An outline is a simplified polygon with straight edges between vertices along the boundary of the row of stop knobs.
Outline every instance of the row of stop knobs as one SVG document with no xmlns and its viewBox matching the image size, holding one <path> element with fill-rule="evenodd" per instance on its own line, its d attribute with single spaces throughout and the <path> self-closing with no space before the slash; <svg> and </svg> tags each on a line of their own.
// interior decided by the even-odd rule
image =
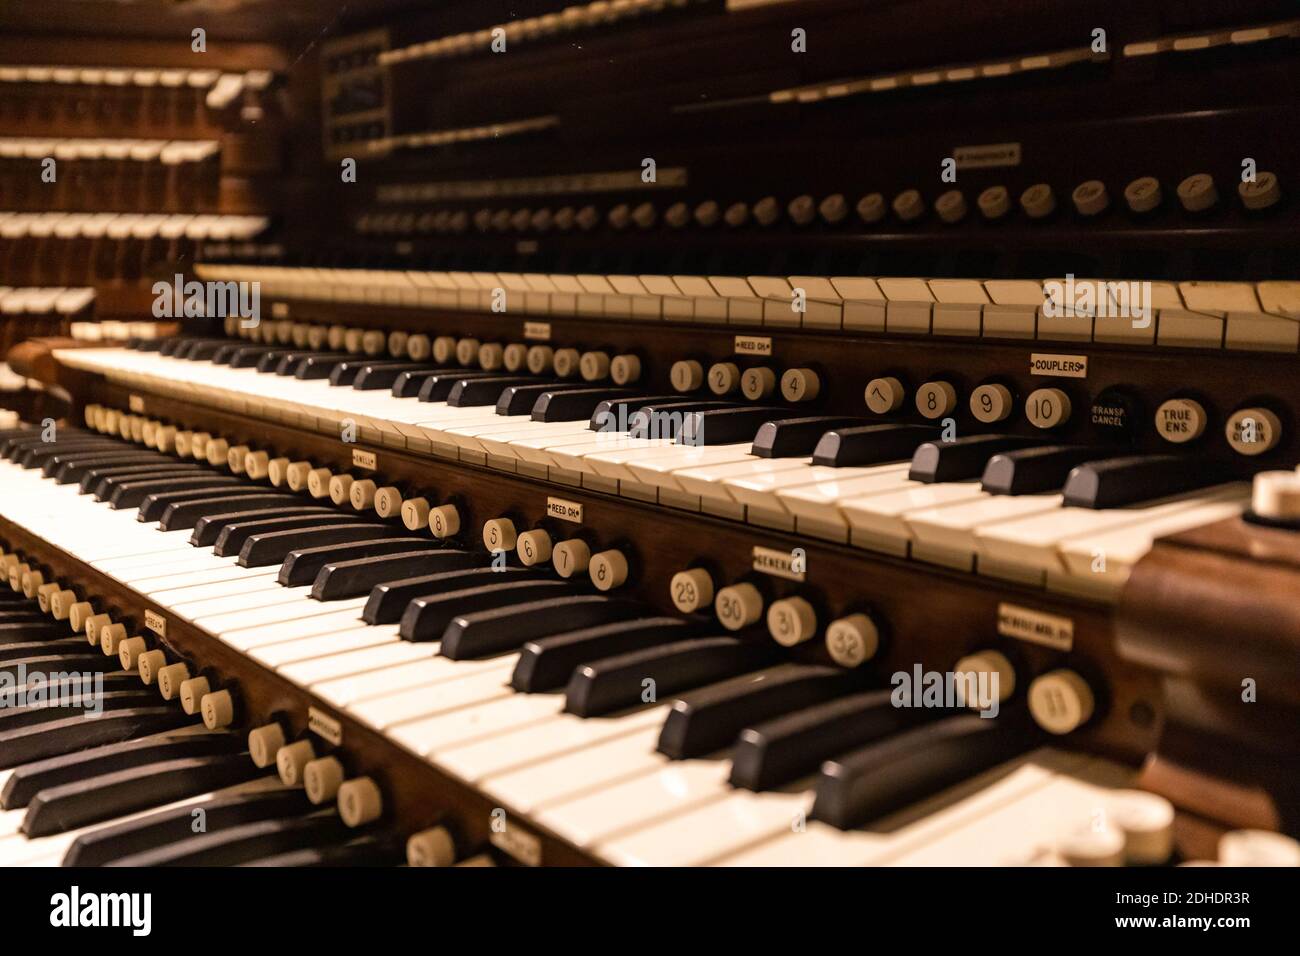
<svg viewBox="0 0 1300 956">
<path fill-rule="evenodd" d="M 230 688 L 214 689 L 208 676 L 192 674 L 187 662 L 172 659 L 167 648 L 151 645 L 145 636 L 129 634 L 126 624 L 104 611 L 96 611 L 95 602 L 59 580 L 47 580 L 43 571 L 20 554 L 0 551 L 0 570 L 7 574 L 11 589 L 38 601 L 39 608 L 57 621 L 67 621 L 71 632 L 85 635 L 90 645 L 100 647 L 106 656 L 117 657 L 124 671 L 138 674 L 145 686 L 156 686 L 163 700 L 176 701 L 187 715 L 200 715 L 206 728 L 214 732 L 231 727 L 236 721 L 237 698 Z M 371 776 L 348 777 L 343 761 L 331 754 L 318 755 L 312 742 L 304 738 L 289 742 L 283 725 L 274 722 L 251 729 L 248 740 L 250 756 L 260 769 L 274 766 L 283 784 L 303 787 L 309 800 L 317 806 L 336 801 L 340 817 L 348 827 L 361 827 L 383 816 L 383 795 Z M 450 865 L 456 861 L 456 844 L 445 827 L 433 827 L 410 836 L 406 852 L 410 865 Z"/>
<path fill-rule="evenodd" d="M 969 210 L 965 194 L 959 189 L 944 190 L 930 206 L 919 189 L 906 189 L 889 199 L 881 192 L 869 193 L 852 202 L 841 192 L 818 198 L 804 193 L 783 204 L 772 195 L 750 203 L 740 201 L 724 206 L 713 200 L 673 203 L 662 211 L 662 222 L 673 230 L 695 225 L 703 228 L 756 226 L 773 227 L 784 218 L 796 226 L 807 227 L 819 221 L 828 226 L 840 225 L 854 214 L 862 224 L 877 225 L 891 215 L 905 224 L 921 220 L 931 208 L 938 219 L 950 224 L 965 220 Z M 366 213 L 356 219 L 356 230 L 364 234 L 463 234 L 472 229 L 480 233 L 592 231 L 603 223 L 618 231 L 653 228 L 660 223 L 661 213 L 653 202 L 619 203 L 603 214 L 594 206 L 528 209 L 437 210 L 418 214 L 410 211 Z M 1015 202 L 1006 185 L 991 186 L 977 194 L 976 207 L 986 221 L 1005 219 L 1017 207 L 1031 220 L 1045 219 L 1057 211 L 1058 201 L 1052 185 L 1038 182 L 1021 191 Z M 1201 214 L 1222 205 L 1214 175 L 1200 171 L 1179 180 L 1173 193 L 1186 213 Z M 1128 212 L 1143 216 L 1164 206 L 1164 188 L 1157 177 L 1143 176 L 1126 183 L 1121 195 Z M 1242 208 L 1253 211 L 1270 208 L 1282 199 L 1276 174 L 1265 171 L 1236 186 Z M 1114 204 L 1105 181 L 1088 179 L 1070 191 L 1070 204 L 1080 217 L 1091 218 L 1106 212 Z"/>
</svg>

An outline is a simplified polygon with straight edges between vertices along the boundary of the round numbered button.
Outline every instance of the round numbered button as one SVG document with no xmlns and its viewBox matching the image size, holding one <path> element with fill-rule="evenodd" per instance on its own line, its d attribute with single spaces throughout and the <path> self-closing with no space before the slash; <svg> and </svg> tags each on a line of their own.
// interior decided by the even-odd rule
<svg viewBox="0 0 1300 956">
<path fill-rule="evenodd" d="M 971 394 L 969 403 L 972 416 L 982 423 L 989 424 L 1005 420 L 1012 413 L 1013 395 L 1006 386 L 998 383 L 986 383 L 977 387 Z"/>
<path fill-rule="evenodd" d="M 711 392 L 720 396 L 732 393 L 740 387 L 741 374 L 737 365 L 729 362 L 715 363 L 708 371 L 708 385 Z"/>
<path fill-rule="evenodd" d="M 1033 425 L 1041 429 L 1049 429 L 1057 427 L 1068 421 L 1071 413 L 1070 399 L 1062 390 L 1054 388 L 1041 388 L 1031 393 L 1026 400 L 1026 416 Z"/>
<path fill-rule="evenodd" d="M 943 418 L 955 410 L 957 398 L 956 391 L 950 382 L 942 381 L 933 381 L 922 384 L 917 391 L 915 398 L 916 407 L 922 416 L 931 419 Z"/>
<path fill-rule="evenodd" d="M 454 505 L 443 505 L 431 510 L 428 519 L 431 533 L 437 538 L 443 539 L 454 536 L 460 531 L 460 518 L 458 510 Z"/>
<path fill-rule="evenodd" d="M 670 382 L 676 391 L 685 393 L 694 391 L 700 388 L 704 383 L 705 373 L 701 363 L 694 360 L 679 360 L 673 364 L 670 370 Z"/>
<path fill-rule="evenodd" d="M 905 398 L 905 391 L 903 385 L 897 378 L 890 377 L 873 378 L 867 385 L 865 391 L 865 400 L 869 410 L 877 414 L 886 414 L 896 411 L 902 404 Z"/>
<path fill-rule="evenodd" d="M 620 550 L 606 550 L 591 556 L 589 567 L 589 574 L 593 584 L 598 590 L 607 591 L 620 586 L 626 581 L 629 569 L 626 557 Z"/>
<path fill-rule="evenodd" d="M 671 600 L 676 608 L 683 613 L 694 613 L 712 605 L 714 598 L 714 584 L 711 576 L 707 570 L 702 568 L 694 568 L 676 573 L 670 581 Z"/>
<path fill-rule="evenodd" d="M 587 543 L 581 539 L 576 538 L 563 541 L 553 546 L 552 554 L 552 564 L 557 574 L 565 579 L 587 571 L 591 558 L 591 552 Z"/>
<path fill-rule="evenodd" d="M 787 647 L 792 647 L 809 640 L 815 636 L 817 629 L 817 617 L 814 607 L 806 600 L 797 596 L 774 601 L 769 607 L 767 613 L 767 624 L 770 635 L 777 643 Z"/>
<path fill-rule="evenodd" d="M 745 371 L 741 378 L 741 391 L 746 398 L 752 401 L 760 400 L 772 394 L 777 384 L 776 376 L 772 369 L 765 367 L 755 367 Z"/>
<path fill-rule="evenodd" d="M 521 563 L 530 567 L 550 560 L 552 555 L 552 541 L 550 535 L 543 529 L 534 529 L 518 535 L 516 551 Z"/>
<path fill-rule="evenodd" d="M 488 550 L 493 552 L 513 550 L 517 542 L 517 535 L 513 522 L 507 518 L 489 519 L 483 526 L 483 543 Z"/>
<path fill-rule="evenodd" d="M 874 657 L 879 648 L 880 638 L 878 628 L 867 614 L 857 613 L 835 620 L 828 625 L 825 637 L 827 651 L 834 662 L 843 667 L 852 668 L 857 667 Z"/>
<path fill-rule="evenodd" d="M 723 588 L 718 592 L 714 604 L 719 621 L 729 630 L 737 631 L 756 622 L 761 618 L 764 608 L 764 600 L 761 592 L 751 583 L 741 583 Z"/>
<path fill-rule="evenodd" d="M 814 370 L 806 368 L 796 368 L 785 371 L 781 378 L 780 387 L 782 397 L 788 402 L 801 402 L 812 401 L 818 396 L 820 389 L 820 378 Z"/>
<path fill-rule="evenodd" d="M 1059 669 L 1041 675 L 1030 684 L 1028 695 L 1028 703 L 1031 714 L 1040 727 L 1052 734 L 1061 735 L 1069 733 L 1086 723 L 1091 718 L 1095 705 L 1094 695 L 1086 681 L 1076 672 L 1066 669 Z"/>
</svg>

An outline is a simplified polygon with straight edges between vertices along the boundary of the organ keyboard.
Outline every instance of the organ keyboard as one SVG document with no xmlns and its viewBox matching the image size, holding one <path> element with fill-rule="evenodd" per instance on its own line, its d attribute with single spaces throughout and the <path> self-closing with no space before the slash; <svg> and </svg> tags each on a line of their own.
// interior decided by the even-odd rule
<svg viewBox="0 0 1300 956">
<path fill-rule="evenodd" d="M 1299 864 L 1296 581 L 1300 563 L 1300 288 L 1293 251 L 1295 149 L 1278 131 L 1294 118 L 1295 22 L 1264 0 L 1232 13 L 1061 3 L 1001 23 L 944 1 L 908 30 L 897 4 L 638 2 L 450 5 L 438 15 L 362 2 L 304 63 L 256 46 L 202 69 L 155 46 L 162 68 L 14 67 L 0 73 L 0 235 L 0 311 L 63 317 L 14 337 L 13 368 L 65 402 L 66 414 L 16 414 L 0 434 L 0 636 L 0 860 L 13 865 L 222 865 L 1091 866 Z M 76 87 L 99 118 L 14 128 L 33 86 L 52 102 Z M 264 186 L 281 164 L 257 124 L 270 115 L 296 138 L 281 196 Z M 157 298 L 87 321 L 109 286 L 149 284 Z M 44 195 L 32 185 L 46 153 L 74 166 L 75 178 Z M 304 3 L 278 12 L 287 31 L 311 20 Z"/>
</svg>

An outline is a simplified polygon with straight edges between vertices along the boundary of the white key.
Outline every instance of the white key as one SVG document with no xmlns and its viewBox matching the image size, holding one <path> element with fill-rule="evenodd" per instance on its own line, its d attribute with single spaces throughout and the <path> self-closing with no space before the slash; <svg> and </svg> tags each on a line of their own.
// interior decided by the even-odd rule
<svg viewBox="0 0 1300 956">
<path fill-rule="evenodd" d="M 418 754 L 428 756 L 440 749 L 459 742 L 467 742 L 538 720 L 560 711 L 563 706 L 563 695 L 531 695 L 513 694 L 504 698 L 392 727 L 388 734 L 392 739 Z"/>
<path fill-rule="evenodd" d="M 279 667 L 281 675 L 302 687 L 311 687 L 315 684 L 361 674 L 369 673 L 397 665 L 425 659 L 436 654 L 436 645 L 400 641 L 372 647 L 367 647 L 294 662 Z"/>
<path fill-rule="evenodd" d="M 911 531 L 907 524 L 907 513 L 948 503 L 974 499 L 984 495 L 977 482 L 966 482 L 925 484 L 913 481 L 907 488 L 886 493 L 854 497 L 839 504 L 850 525 L 852 542 L 859 547 L 868 547 L 905 557 L 910 549 Z"/>
<path fill-rule="evenodd" d="M 249 656 L 272 668 L 279 670 L 288 665 L 314 660 L 362 648 L 371 648 L 386 644 L 400 643 L 397 625 L 363 626 L 346 631 L 263 645 L 249 651 Z"/>
<path fill-rule="evenodd" d="M 948 505 L 918 510 L 907 514 L 905 520 L 913 536 L 912 556 L 966 570 L 972 570 L 978 549 L 977 536 L 979 529 L 999 522 L 1059 509 L 1064 499 L 1060 494 L 1015 496 L 988 495 Z"/>
<path fill-rule="evenodd" d="M 497 666 L 429 685 L 424 685 L 358 703 L 348 708 L 349 713 L 376 728 L 386 730 L 400 724 L 509 696 L 513 693 L 508 683 L 518 655 L 511 655 L 495 662 Z"/>
<path fill-rule="evenodd" d="M 437 643 L 417 645 L 432 650 L 432 655 L 424 659 L 326 680 L 316 685 L 313 690 L 324 699 L 337 706 L 346 708 L 358 702 L 393 694 L 414 687 L 431 685 L 443 679 L 451 679 L 493 666 L 495 661 L 474 661 L 456 662 L 435 655 L 439 647 Z"/>
</svg>

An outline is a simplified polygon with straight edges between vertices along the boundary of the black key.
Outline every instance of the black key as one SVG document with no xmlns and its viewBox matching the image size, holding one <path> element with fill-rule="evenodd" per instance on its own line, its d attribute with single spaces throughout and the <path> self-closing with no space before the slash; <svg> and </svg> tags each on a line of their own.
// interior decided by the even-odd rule
<svg viewBox="0 0 1300 956">
<path fill-rule="evenodd" d="M 56 674 L 27 674 L 27 684 L 13 684 L 0 690 L 0 708 L 15 708 L 30 702 L 29 691 L 39 688 L 47 700 L 56 694 L 67 697 L 97 693 L 107 693 L 124 690 L 137 691 L 141 687 L 138 674 L 118 670 L 107 674 L 66 671 Z"/>
<path fill-rule="evenodd" d="M 40 612 L 39 616 L 47 618 L 44 623 L 38 622 L 8 623 L 0 622 L 0 644 L 21 643 L 49 638 L 55 638 L 67 633 L 67 628 L 61 624 L 49 621 L 47 615 Z"/>
<path fill-rule="evenodd" d="M 399 635 L 403 640 L 419 642 L 439 640 L 449 624 L 456 616 L 510 604 L 562 595 L 571 591 L 573 586 L 567 582 L 553 579 L 526 580 L 522 581 L 516 579 L 509 582 L 475 586 L 457 591 L 443 592 L 431 597 L 412 598 L 399 621 Z"/>
<path fill-rule="evenodd" d="M 210 360 L 218 351 L 230 344 L 225 340 L 209 340 L 196 343 L 189 349 L 184 357 L 189 360 L 196 361 L 203 361 Z"/>
<path fill-rule="evenodd" d="M 484 657 L 520 646 L 530 640 L 579 628 L 629 619 L 645 613 L 646 607 L 637 602 L 594 595 L 568 595 L 505 605 L 501 607 L 457 615 L 444 631 L 439 655 L 455 660 L 464 660 Z"/>
<path fill-rule="evenodd" d="M 137 766 L 67 783 L 38 792 L 31 800 L 22 824 L 23 832 L 32 837 L 50 835 L 241 783 L 265 773 L 254 766 L 247 753 L 239 752 L 180 758 Z"/>
<path fill-rule="evenodd" d="M 43 640 L 38 637 L 28 641 L 13 642 L 0 645 L 0 662 L 22 659 L 43 654 L 52 655 L 85 652 L 87 644 L 85 637 L 69 636 L 67 628 L 63 628 L 59 639 L 51 640 Z M 5 711 L 0 711 L 0 721 L 5 717 Z"/>
<path fill-rule="evenodd" d="M 555 391 L 574 391 L 591 387 L 585 382 L 561 383 L 550 380 L 538 379 L 532 384 L 510 386 L 503 390 L 496 403 L 496 414 L 504 416 L 529 415 L 539 399 L 545 393 Z"/>
<path fill-rule="evenodd" d="M 74 478 L 67 479 L 67 481 L 75 480 L 87 468 L 101 464 L 134 464 L 163 463 L 173 460 L 151 452 L 120 450 L 87 452 L 83 454 L 74 452 L 54 455 L 46 459 L 41 469 L 45 476 L 58 478 L 60 471 L 66 467 L 77 467 L 78 471 Z M 57 483 L 68 483 L 63 480 Z"/>
<path fill-rule="evenodd" d="M 325 811 L 303 816 L 246 823 L 214 832 L 203 833 L 135 855 L 120 858 L 108 865 L 126 867 L 183 866 L 233 866 L 273 854 L 285 853 L 306 845 L 343 842 L 353 835 L 335 811 Z"/>
<path fill-rule="evenodd" d="M 212 470 L 206 467 L 187 469 L 165 465 L 155 465 L 148 469 L 141 471 L 128 471 L 104 476 L 91 489 L 96 500 L 101 501 L 108 501 L 119 486 L 130 483 L 147 482 L 164 482 L 172 479 L 203 478 L 214 479 L 219 478 Z"/>
<path fill-rule="evenodd" d="M 529 641 L 524 644 L 510 682 L 515 690 L 528 693 L 546 692 L 564 687 L 575 668 L 581 664 L 691 637 L 698 632 L 700 625 L 695 622 L 669 617 L 651 617 L 626 620 L 568 631 Z"/>
<path fill-rule="evenodd" d="M 566 687 L 565 711 L 581 717 L 594 717 L 641 704 L 646 678 L 654 680 L 658 698 L 752 671 L 773 663 L 777 656 L 773 646 L 726 636 L 714 636 L 647 648 L 580 665 L 573 673 Z"/>
<path fill-rule="evenodd" d="M 194 835 L 193 824 L 196 809 L 202 809 L 208 832 L 217 832 L 245 823 L 311 812 L 312 806 L 302 789 L 277 789 L 221 796 L 159 811 L 148 815 L 101 827 L 77 836 L 63 859 L 63 866 L 97 866 L 160 846 L 172 845 Z"/>
<path fill-rule="evenodd" d="M 741 731 L 734 747 L 730 780 L 733 786 L 756 791 L 771 789 L 818 770 L 822 761 L 946 713 L 938 708 L 899 708 L 892 701 L 893 690 L 884 689 L 855 693 L 762 722 Z"/>
<path fill-rule="evenodd" d="M 644 407 L 631 416 L 628 433 L 631 437 L 654 439 L 677 439 L 687 418 L 691 413 L 744 407 L 733 402 L 692 400 L 682 401 L 677 400 Z"/>
<path fill-rule="evenodd" d="M 144 479 L 172 474 L 187 474 L 210 473 L 206 467 L 193 463 L 177 463 L 173 466 L 160 466 L 156 463 L 141 465 L 125 465 L 101 467 L 95 467 L 86 471 L 80 478 L 80 494 L 92 493 L 101 501 L 103 496 L 98 494 L 101 484 L 106 490 L 112 486 L 102 484 L 109 479 L 116 478 L 124 481 L 136 477 Z"/>
<path fill-rule="evenodd" d="M 29 608 L 24 606 L 20 609 L 11 609 L 11 605 L 5 604 L 0 606 L 0 625 L 27 623 L 49 623 L 50 619 L 48 614 L 40 611 L 38 606 L 34 604 Z"/>
<path fill-rule="evenodd" d="M 635 413 L 648 406 L 680 401 L 681 396 L 637 396 L 609 399 L 599 403 L 592 414 L 589 427 L 592 431 L 603 432 L 629 432 L 632 427 L 632 421 Z"/>
<path fill-rule="evenodd" d="M 385 582 L 372 589 L 361 617 L 366 624 L 389 624 L 398 622 L 408 604 L 415 598 L 429 598 L 451 591 L 457 591 L 488 584 L 541 579 L 542 573 L 539 569 L 512 567 L 498 568 L 488 567 L 473 567 L 462 570 L 448 571 Z"/>
<path fill-rule="evenodd" d="M 193 527 L 203 516 L 228 513 L 237 508 L 250 508 L 260 506 L 279 506 L 287 510 L 302 500 L 292 494 L 268 492 L 258 486 L 251 486 L 247 489 L 239 489 L 237 494 L 216 494 L 210 497 L 183 501 L 174 501 L 165 508 L 159 521 L 160 530 L 165 532 Z"/>
<path fill-rule="evenodd" d="M 24 468 L 41 468 L 49 458 L 74 454 L 92 454 L 98 452 L 107 452 L 120 451 L 123 446 L 120 441 L 98 440 L 77 441 L 65 444 L 64 442 L 45 443 L 26 449 L 19 461 Z"/>
<path fill-rule="evenodd" d="M 263 532 L 251 536 L 246 539 L 239 553 L 238 564 L 244 567 L 259 567 L 281 564 L 291 551 L 324 545 L 358 541 L 368 538 L 380 538 L 395 537 L 404 532 L 386 524 L 368 523 L 343 523 L 298 529 Z"/>
<path fill-rule="evenodd" d="M 1063 486 L 1071 470 L 1079 464 L 1100 459 L 1114 454 L 1114 450 L 1087 446 L 1049 445 L 1017 450 L 996 455 L 989 460 L 983 472 L 982 489 L 990 494 L 1013 495 L 1056 490 Z"/>
<path fill-rule="evenodd" d="M 424 378 L 417 394 L 418 401 L 423 403 L 446 401 L 452 390 L 460 381 L 476 378 L 496 376 L 500 373 L 481 370 L 475 371 L 461 370 L 429 376 Z"/>
<path fill-rule="evenodd" d="M 155 456 L 116 456 L 116 460 L 102 460 L 91 462 L 82 460 L 63 463 L 54 475 L 58 484 L 78 483 L 82 488 L 83 492 L 94 486 L 83 483 L 93 475 L 106 478 L 110 473 L 119 473 L 126 469 L 137 469 L 134 474 L 142 474 L 152 470 L 169 467 L 177 471 L 195 472 L 201 467 L 196 463 L 182 463 L 156 454 Z"/>
<path fill-rule="evenodd" d="M 860 419 L 843 416 L 813 416 L 802 418 L 792 418 L 766 422 L 760 426 L 754 438 L 751 454 L 765 458 L 800 457 L 812 454 L 826 430 L 853 427 L 862 423 Z"/>
<path fill-rule="evenodd" d="M 128 480 L 112 483 L 112 491 L 108 499 L 109 506 L 115 509 L 125 509 L 136 508 L 150 495 L 156 493 L 181 493 L 187 490 L 200 490 L 210 488 L 218 490 L 224 487 L 243 484 L 242 480 L 234 477 L 221 477 L 209 474 L 151 479 Z"/>
<path fill-rule="evenodd" d="M 405 862 L 405 841 L 395 834 L 367 834 L 344 843 L 331 845 L 306 847 L 249 860 L 239 866 L 278 868 L 288 867 L 397 866 Z"/>
<path fill-rule="evenodd" d="M 174 703 L 107 712 L 95 719 L 89 720 L 82 714 L 55 722 L 0 735 L 0 769 L 12 767 L 81 749 L 137 738 L 171 729 L 191 720 Z"/>
<path fill-rule="evenodd" d="M 421 386 L 425 380 L 436 375 L 449 374 L 453 369 L 439 367 L 430 369 L 401 371 L 395 375 L 391 384 L 391 393 L 394 397 L 405 398 L 413 398 L 418 396 Z"/>
<path fill-rule="evenodd" d="M 917 481 L 931 483 L 976 479 L 981 475 L 989 458 L 995 454 L 1045 444 L 1041 439 L 1009 435 L 977 435 L 958 438 L 952 441 L 928 441 L 915 450 L 908 478 Z"/>
<path fill-rule="evenodd" d="M 543 422 L 577 421 L 590 418 L 601 402 L 622 397 L 633 397 L 636 393 L 629 389 L 591 386 L 593 387 L 568 390 L 551 389 L 541 394 L 531 412 L 531 420 Z"/>
<path fill-rule="evenodd" d="M 334 368 L 342 362 L 356 360 L 356 356 L 344 353 L 325 352 L 302 356 L 293 372 L 294 378 L 302 380 L 317 380 L 329 378 Z"/>
<path fill-rule="evenodd" d="M 348 514 L 325 509 L 325 514 L 317 514 L 313 511 L 300 515 L 272 518 L 253 518 L 231 522 L 221 527 L 214 545 L 214 554 L 219 557 L 238 555 L 249 538 L 257 534 L 306 528 L 323 527 L 330 525 L 355 525 L 364 523 L 359 515 Z M 199 520 L 191 537 L 191 544 L 205 522 L 223 522 L 223 516 L 213 515 Z"/>
<path fill-rule="evenodd" d="M 415 552 L 456 554 L 468 556 L 466 552 L 442 552 L 438 542 L 414 538 L 397 537 L 364 540 L 292 551 L 281 566 L 277 578 L 278 583 L 287 587 L 296 587 L 312 584 L 327 565 Z"/>
<path fill-rule="evenodd" d="M 947 717 L 901 733 L 824 763 L 818 776 L 812 817 L 843 829 L 865 824 L 1028 751 L 1038 739 L 1029 722 L 1018 714 L 1005 712 L 998 718 L 987 719 L 971 713 Z"/>
<path fill-rule="evenodd" d="M 17 683 L 20 675 L 50 670 L 100 672 L 117 669 L 120 665 L 115 657 L 106 657 L 100 649 L 89 647 L 83 639 L 76 652 L 63 654 L 35 651 L 25 657 L 8 659 L 0 662 L 0 675 L 8 675 L 10 682 Z"/>
<path fill-rule="evenodd" d="M 286 508 L 280 505 L 267 505 L 245 509 L 240 505 L 236 510 L 205 516 L 199 519 L 189 540 L 193 546 L 212 547 L 226 528 L 235 525 L 248 525 L 259 523 L 266 526 L 261 530 L 284 529 L 307 526 L 314 522 L 319 523 L 322 517 L 335 513 L 332 509 L 322 506 L 304 506 L 291 509 L 292 513 L 286 515 Z"/>
<path fill-rule="evenodd" d="M 281 356 L 274 366 L 273 372 L 279 376 L 296 376 L 296 371 L 300 364 L 309 358 L 315 358 L 320 357 L 322 353 L 308 350 L 290 352 Z M 346 353 L 327 353 L 325 357 L 333 357 L 341 362 L 353 357 Z"/>
<path fill-rule="evenodd" d="M 54 723 L 72 717 L 79 717 L 89 720 L 99 719 L 92 713 L 102 708 L 102 713 L 131 708 L 149 706 L 157 701 L 156 693 L 138 683 L 134 688 L 116 690 L 99 694 L 92 689 L 60 696 L 58 700 L 53 702 L 39 701 L 20 706 L 7 707 L 0 714 L 0 736 L 24 728 L 31 728 Z"/>
<path fill-rule="evenodd" d="M 368 594 L 376 584 L 412 577 L 419 573 L 464 568 L 479 560 L 468 552 L 440 551 L 436 542 L 416 541 L 403 551 L 389 555 L 330 562 L 323 567 L 312 585 L 311 598 L 322 601 L 337 600 Z"/>
<path fill-rule="evenodd" d="M 659 736 L 657 750 L 674 760 L 697 757 L 732 744 L 741 730 L 753 723 L 819 703 L 861 687 L 864 679 L 855 672 L 841 668 L 787 664 L 696 692 L 674 702 Z"/>
<path fill-rule="evenodd" d="M 478 378 L 462 379 L 452 389 L 447 398 L 448 405 L 452 407 L 471 407 L 495 405 L 505 388 L 513 386 L 531 383 L 536 380 L 529 376 L 506 375 Z"/>
<path fill-rule="evenodd" d="M 1152 455 L 1123 457 L 1091 462 L 1075 467 L 1070 473 L 1064 486 L 1064 505 L 1096 509 L 1113 508 L 1164 497 L 1214 485 L 1226 480 L 1227 472 L 1220 466 L 1210 461 L 1197 461 L 1193 467 L 1183 456 Z"/>
<path fill-rule="evenodd" d="M 137 520 L 144 522 L 160 521 L 172 505 L 194 501 L 203 501 L 215 498 L 246 499 L 256 496 L 265 496 L 267 492 L 262 487 L 238 480 L 232 480 L 230 484 L 202 483 L 186 490 L 174 491 L 155 491 L 147 495 L 139 505 Z"/>
<path fill-rule="evenodd" d="M 228 365 L 237 351 L 244 345 L 239 342 L 228 342 L 216 350 L 210 359 L 213 364 L 222 365 Z"/>
<path fill-rule="evenodd" d="M 66 754 L 24 765 L 13 770 L 0 793 L 0 810 L 23 809 L 37 793 L 48 788 L 148 764 L 189 757 L 247 752 L 242 735 L 227 733 L 198 733 L 134 740 Z"/>
<path fill-rule="evenodd" d="M 424 363 L 402 362 L 403 363 L 382 364 L 372 363 L 363 367 L 354 380 L 353 388 L 359 390 L 372 390 L 391 389 L 399 376 L 405 373 L 430 371 L 430 366 Z"/>
<path fill-rule="evenodd" d="M 286 353 L 289 349 L 279 348 L 270 348 L 263 346 L 247 346 L 235 352 L 231 358 L 230 363 L 231 368 L 256 368 L 265 356 L 269 354 L 277 355 Z"/>
<path fill-rule="evenodd" d="M 866 466 L 910 459 L 922 442 L 931 441 L 939 435 L 939 428 L 931 426 L 904 424 L 878 424 L 831 430 L 823 435 L 812 453 L 812 464 L 833 467 L 849 467 Z"/>
<path fill-rule="evenodd" d="M 329 383 L 334 386 L 351 386 L 362 369 L 369 365 L 381 365 L 404 364 L 397 360 L 381 360 L 361 358 L 353 356 L 347 360 L 339 362 L 330 370 L 328 378 Z"/>
<path fill-rule="evenodd" d="M 786 409 L 771 407 L 746 407 L 690 412 L 685 416 L 677 442 L 685 445 L 708 446 L 752 442 L 758 429 L 767 422 L 799 416 Z"/>
</svg>

